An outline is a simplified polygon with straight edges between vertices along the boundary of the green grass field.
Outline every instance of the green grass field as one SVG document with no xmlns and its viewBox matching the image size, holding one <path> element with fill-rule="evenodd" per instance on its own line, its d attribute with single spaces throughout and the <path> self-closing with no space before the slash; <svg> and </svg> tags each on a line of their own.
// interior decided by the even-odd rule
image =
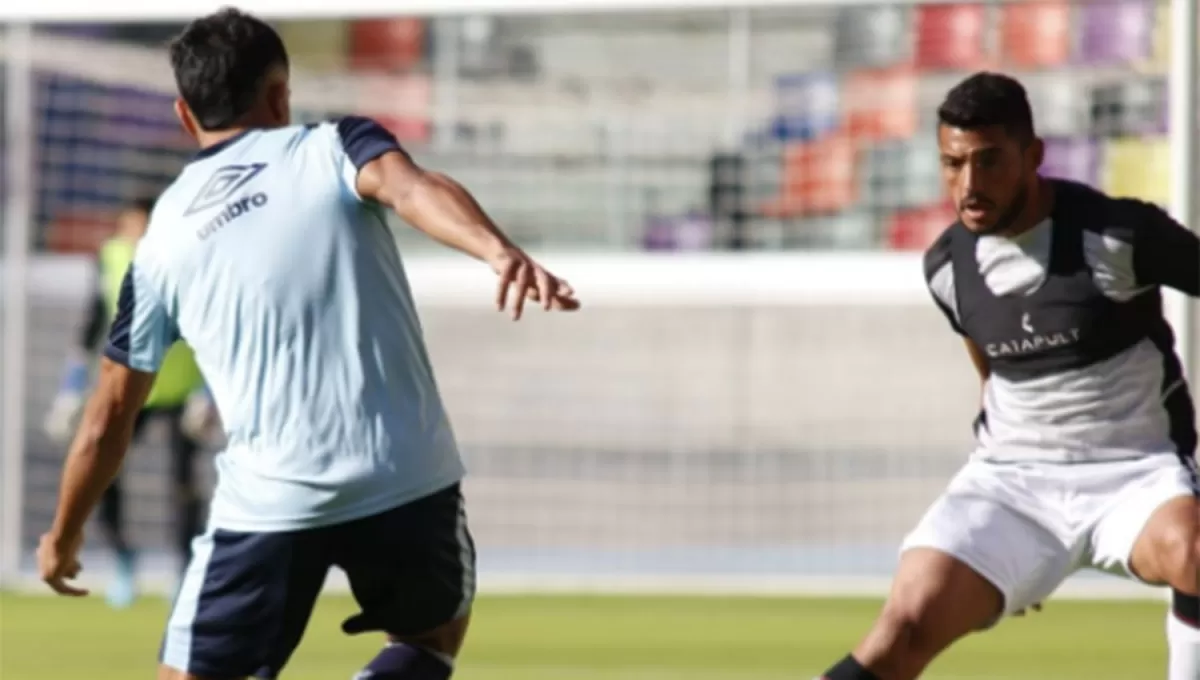
<svg viewBox="0 0 1200 680">
<path fill-rule="evenodd" d="M 844 653 L 868 625 L 880 603 L 867 600 L 727 598 L 482 597 L 456 680 L 807 680 Z M 933 679 L 1046 680 L 1152 678 L 1165 676 L 1163 628 L 1166 603 L 1146 602 L 1091 603 L 1055 601 L 1041 614 L 1005 622 L 996 630 L 971 638 L 942 659 L 926 677 Z M 0 677 L 4 680 L 132 680 L 151 678 L 167 603 L 150 599 L 125 612 L 110 611 L 100 599 L 71 600 L 37 596 L 0 595 Z M 307 636 L 284 677 L 288 680 L 348 680 L 379 645 L 373 637 L 345 638 L 337 625 L 353 609 L 350 600 L 331 596 L 320 605 Z"/>
</svg>

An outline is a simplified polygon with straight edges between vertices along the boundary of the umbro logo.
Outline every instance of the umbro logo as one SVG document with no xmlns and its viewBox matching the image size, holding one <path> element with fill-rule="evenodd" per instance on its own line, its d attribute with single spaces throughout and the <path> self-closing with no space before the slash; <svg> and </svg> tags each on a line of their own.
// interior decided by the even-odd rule
<svg viewBox="0 0 1200 680">
<path fill-rule="evenodd" d="M 229 203 L 235 192 L 244 187 L 267 167 L 267 163 L 253 163 L 245 165 L 231 165 L 218 168 L 204 185 L 185 212 L 183 216 L 189 216 L 219 206 Z"/>
</svg>

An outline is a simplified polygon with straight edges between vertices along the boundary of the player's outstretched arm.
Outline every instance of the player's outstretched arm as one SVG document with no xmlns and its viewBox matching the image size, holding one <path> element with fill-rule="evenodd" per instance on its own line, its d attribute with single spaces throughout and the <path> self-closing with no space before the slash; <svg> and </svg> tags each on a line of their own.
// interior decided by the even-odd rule
<svg viewBox="0 0 1200 680">
<path fill-rule="evenodd" d="M 498 309 L 508 309 L 510 300 L 514 318 L 520 318 L 526 298 L 538 302 L 547 310 L 573 311 L 579 307 L 573 291 L 567 283 L 547 271 L 506 237 L 463 186 L 448 176 L 420 168 L 404 151 L 396 149 L 385 153 L 365 164 L 358 172 L 356 188 L 360 196 L 391 208 L 406 222 L 439 242 L 459 250 L 489 264 L 500 278 L 497 296 Z"/>
<path fill-rule="evenodd" d="M 39 568 L 43 580 L 59 594 L 79 596 L 87 592 L 66 582 L 76 577 L 81 568 L 77 555 L 83 541 L 83 529 L 88 518 L 119 471 L 132 438 L 134 423 L 154 383 L 154 374 L 136 371 L 104 357 L 101 361 L 98 383 L 87 404 L 64 466 L 57 509 L 51 529 L 42 537 L 38 551 Z"/>
<path fill-rule="evenodd" d="M 1134 234 L 1134 267 L 1135 277 L 1139 284 L 1159 285 L 1175 289 L 1192 297 L 1200 297 L 1200 236 L 1177 222 L 1158 206 L 1145 205 L 1147 216 L 1140 223 Z"/>
</svg>

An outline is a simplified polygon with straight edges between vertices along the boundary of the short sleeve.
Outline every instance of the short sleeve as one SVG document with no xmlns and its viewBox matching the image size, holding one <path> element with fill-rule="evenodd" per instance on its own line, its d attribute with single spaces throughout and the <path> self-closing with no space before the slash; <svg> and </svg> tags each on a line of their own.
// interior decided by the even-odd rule
<svg viewBox="0 0 1200 680">
<path fill-rule="evenodd" d="M 334 125 L 336 137 L 335 141 L 342 178 L 349 190 L 357 196 L 356 186 L 358 173 L 368 163 L 391 151 L 401 151 L 402 148 L 392 133 L 375 121 L 367 117 L 352 116 L 339 119 Z"/>
<path fill-rule="evenodd" d="M 954 332 L 960 335 L 966 335 L 959 318 L 950 239 L 948 230 L 931 245 L 924 255 L 923 264 L 925 280 L 935 304 L 945 317 Z"/>
<path fill-rule="evenodd" d="M 158 370 L 167 351 L 180 338 L 178 330 L 144 266 L 140 266 L 135 258 L 122 282 L 118 298 L 117 310 L 113 321 L 104 355 L 111 360 L 138 371 L 152 373 Z"/>
<path fill-rule="evenodd" d="M 1133 267 L 1135 276 L 1139 284 L 1164 286 L 1178 290 L 1194 297 L 1200 296 L 1200 237 L 1176 221 L 1159 207 L 1144 203 L 1133 230 Z"/>
</svg>

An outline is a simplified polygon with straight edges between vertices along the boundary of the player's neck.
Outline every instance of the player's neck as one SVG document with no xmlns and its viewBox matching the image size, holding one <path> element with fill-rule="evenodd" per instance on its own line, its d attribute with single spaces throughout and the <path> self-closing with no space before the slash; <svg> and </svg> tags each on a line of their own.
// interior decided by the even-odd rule
<svg viewBox="0 0 1200 680">
<path fill-rule="evenodd" d="M 224 129 L 217 131 L 204 131 L 196 133 L 197 141 L 201 149 L 205 149 L 223 144 L 246 133 L 252 127 L 248 126 L 239 126 L 237 127 Z"/>
<path fill-rule="evenodd" d="M 1053 184 L 1043 179 L 1039 178 L 1031 189 L 1024 208 L 1009 227 L 999 234 L 1006 238 L 1015 238 L 1031 230 L 1044 221 L 1051 213 L 1055 194 Z"/>
<path fill-rule="evenodd" d="M 264 115 L 251 115 L 241 119 L 238 123 L 230 127 L 212 131 L 200 130 L 196 131 L 196 140 L 200 147 L 204 149 L 222 144 L 242 135 L 251 130 L 277 127 L 279 123 Z"/>
</svg>

